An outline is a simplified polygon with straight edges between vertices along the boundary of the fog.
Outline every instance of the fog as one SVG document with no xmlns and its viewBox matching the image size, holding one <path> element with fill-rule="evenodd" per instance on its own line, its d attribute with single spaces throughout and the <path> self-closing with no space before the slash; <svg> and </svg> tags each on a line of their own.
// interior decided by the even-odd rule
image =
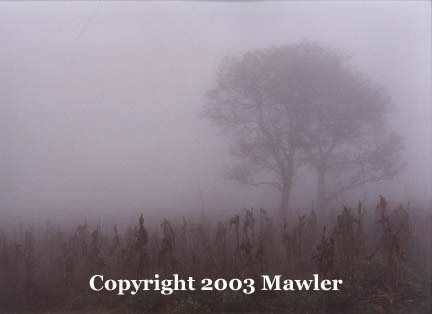
<svg viewBox="0 0 432 314">
<path fill-rule="evenodd" d="M 431 201 L 432 180 L 431 37 L 431 12 L 429 2 L 241 2 L 83 2 L 0 2 L 0 112 L 1 122 L 0 193 L 2 217 L 79 217 L 113 215 L 159 210 L 169 212 L 192 209 L 227 212 L 249 206 L 272 208 L 278 205 L 278 196 L 270 190 L 240 186 L 223 178 L 223 168 L 231 162 L 226 137 L 200 115 L 205 99 L 205 93 L 214 83 L 216 71 L 224 56 L 241 54 L 249 50 L 305 41 L 314 41 L 350 54 L 353 65 L 386 88 L 396 107 L 390 123 L 405 139 L 404 161 L 408 164 L 395 180 L 365 187 L 369 198 L 374 200 L 381 191 L 391 198 L 427 204 Z M 293 204 L 310 204 L 314 195 L 307 178 L 303 178 L 293 193 Z"/>
</svg>

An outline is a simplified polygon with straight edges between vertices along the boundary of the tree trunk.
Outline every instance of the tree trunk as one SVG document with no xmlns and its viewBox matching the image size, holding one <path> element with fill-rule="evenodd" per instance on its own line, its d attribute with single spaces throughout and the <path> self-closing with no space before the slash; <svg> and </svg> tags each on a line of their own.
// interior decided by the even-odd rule
<svg viewBox="0 0 432 314">
<path fill-rule="evenodd" d="M 281 217 L 283 221 L 288 218 L 289 208 L 291 190 L 292 184 L 291 185 L 291 180 L 287 179 L 284 179 L 282 183 L 281 199 L 280 210 Z"/>
<path fill-rule="evenodd" d="M 326 191 L 326 179 L 325 181 L 326 172 L 325 167 L 322 167 L 317 169 L 317 196 L 316 194 L 317 210 L 318 214 L 321 218 L 325 217 L 325 216 L 327 212 Z"/>
</svg>

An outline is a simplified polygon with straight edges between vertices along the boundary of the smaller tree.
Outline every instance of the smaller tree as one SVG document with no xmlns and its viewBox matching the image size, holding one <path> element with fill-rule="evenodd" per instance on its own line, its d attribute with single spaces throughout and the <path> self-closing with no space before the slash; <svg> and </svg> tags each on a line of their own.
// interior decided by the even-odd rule
<svg viewBox="0 0 432 314">
<path fill-rule="evenodd" d="M 392 179 L 401 170 L 400 154 L 403 147 L 401 137 L 394 132 L 390 132 L 386 118 L 392 107 L 391 99 L 382 88 L 352 68 L 345 58 L 340 53 L 317 46 L 312 46 L 308 62 L 304 64 L 309 90 L 315 99 L 308 104 L 307 127 L 302 129 L 302 149 L 305 153 L 307 163 L 311 165 L 317 176 L 317 206 L 322 212 L 326 209 L 330 202 L 342 193 L 372 182 Z"/>
</svg>

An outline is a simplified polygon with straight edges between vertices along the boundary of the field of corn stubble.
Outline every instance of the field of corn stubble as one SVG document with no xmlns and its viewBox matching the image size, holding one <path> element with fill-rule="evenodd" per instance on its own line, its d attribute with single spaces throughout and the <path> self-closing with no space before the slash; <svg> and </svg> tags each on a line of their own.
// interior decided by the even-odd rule
<svg viewBox="0 0 432 314">
<path fill-rule="evenodd" d="M 136 223 L 122 232 L 115 225 L 111 232 L 103 232 L 101 226 L 93 226 L 83 223 L 71 230 L 48 222 L 43 228 L 23 226 L 0 232 L 0 313 L 171 313 L 297 313 L 365 314 L 380 313 L 422 314 L 431 313 L 431 213 L 401 205 L 391 209 L 385 198 L 381 196 L 375 208 L 364 208 L 360 202 L 356 208 L 344 207 L 336 212 L 328 223 L 320 223 L 314 210 L 284 222 L 272 217 L 264 210 L 247 209 L 216 224 L 203 217 L 193 221 L 186 219 L 179 221 L 162 220 L 161 225 L 147 225 L 144 216 L 138 218 Z M 107 292 L 94 293 L 89 287 L 89 278 L 94 274 L 103 274 L 110 278 L 124 278 L 139 279 L 148 278 L 156 273 L 168 276 L 175 273 L 196 278 L 257 278 L 262 274 L 281 274 L 295 279 L 310 278 L 312 273 L 317 273 L 324 278 L 344 278 L 343 291 L 333 292 L 301 291 L 292 292 L 258 291 L 249 297 L 240 292 L 225 291 L 207 292 L 177 292 L 166 297 L 157 292 L 141 292 L 134 296 L 117 296 Z"/>
</svg>

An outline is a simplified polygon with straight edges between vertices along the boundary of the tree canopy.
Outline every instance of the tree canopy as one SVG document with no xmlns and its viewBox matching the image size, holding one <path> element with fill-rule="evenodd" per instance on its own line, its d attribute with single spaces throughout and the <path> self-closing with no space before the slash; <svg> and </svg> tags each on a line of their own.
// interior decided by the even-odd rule
<svg viewBox="0 0 432 314">
<path fill-rule="evenodd" d="M 301 167 L 309 167 L 315 171 L 317 178 L 317 201 L 319 206 L 326 207 L 329 201 L 340 193 L 372 181 L 391 179 L 400 169 L 399 154 L 402 147 L 400 136 L 389 132 L 386 117 L 392 107 L 390 99 L 382 88 L 354 69 L 346 56 L 335 50 L 326 48 L 314 43 L 302 43 L 251 51 L 237 57 L 225 58 L 219 69 L 215 86 L 207 93 L 208 99 L 204 111 L 206 116 L 218 126 L 232 135 L 232 153 L 240 160 L 228 171 L 228 177 L 244 184 L 253 185 L 269 185 L 281 191 L 281 209 L 284 214 L 288 208 L 295 175 Z M 327 180 L 332 179 L 332 189 L 328 189 Z"/>
</svg>

